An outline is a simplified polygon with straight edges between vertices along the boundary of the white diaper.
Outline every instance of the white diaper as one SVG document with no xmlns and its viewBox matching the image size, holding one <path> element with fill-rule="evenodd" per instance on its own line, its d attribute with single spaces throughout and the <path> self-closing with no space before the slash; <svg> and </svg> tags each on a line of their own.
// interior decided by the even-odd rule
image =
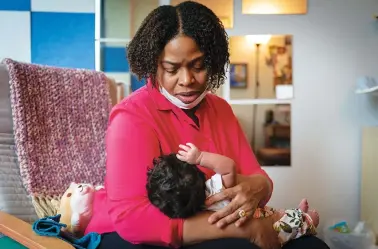
<svg viewBox="0 0 378 249">
<path fill-rule="evenodd" d="M 216 173 L 211 178 L 206 181 L 206 196 L 209 197 L 214 195 L 220 192 L 224 189 L 221 175 Z M 206 210 L 217 211 L 223 208 L 229 204 L 231 202 L 227 200 L 222 200 L 224 201 L 220 201 L 206 208 L 208 209 Z"/>
</svg>

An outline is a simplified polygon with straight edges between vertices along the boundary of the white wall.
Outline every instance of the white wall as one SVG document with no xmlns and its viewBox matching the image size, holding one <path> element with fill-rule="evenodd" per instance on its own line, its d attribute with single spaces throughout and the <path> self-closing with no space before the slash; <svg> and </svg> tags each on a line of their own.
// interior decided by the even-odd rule
<svg viewBox="0 0 378 249">
<path fill-rule="evenodd" d="M 0 62 L 5 58 L 10 58 L 21 61 L 26 62 L 31 62 L 31 37 L 30 12 L 26 11 L 0 11 L 0 33 L 3 34 L 0 39 Z M 17 30 L 17 32 L 14 31 Z"/>
<path fill-rule="evenodd" d="M 265 34 L 293 34 L 293 71 L 295 98 L 292 103 L 292 167 L 277 168 L 272 166 L 265 168 L 276 183 L 271 205 L 283 207 L 296 206 L 300 198 L 307 197 L 312 205 L 320 211 L 322 221 L 340 217 L 346 219 L 356 220 L 359 216 L 359 184 L 361 148 L 361 125 L 378 125 L 378 105 L 367 110 L 367 101 L 353 93 L 356 78 L 361 75 L 372 75 L 378 78 L 378 22 L 371 17 L 378 9 L 378 0 L 309 0 L 308 14 L 295 16 L 263 15 L 259 16 L 241 15 L 241 0 L 235 0 L 235 28 L 228 31 L 229 35 Z"/>
</svg>

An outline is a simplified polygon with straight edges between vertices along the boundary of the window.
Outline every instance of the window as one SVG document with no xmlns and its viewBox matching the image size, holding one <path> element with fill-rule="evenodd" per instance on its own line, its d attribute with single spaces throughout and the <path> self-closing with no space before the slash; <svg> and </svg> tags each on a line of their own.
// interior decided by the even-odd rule
<svg viewBox="0 0 378 249">
<path fill-rule="evenodd" d="M 105 72 L 107 76 L 115 79 L 119 83 L 123 83 L 125 87 L 125 94 L 127 95 L 132 91 L 137 89 L 145 83 L 137 80 L 137 78 L 131 75 L 127 59 L 127 52 L 126 47 L 128 43 L 134 35 L 147 14 L 154 9 L 159 6 L 159 0 L 96 0 L 96 70 Z"/>
</svg>

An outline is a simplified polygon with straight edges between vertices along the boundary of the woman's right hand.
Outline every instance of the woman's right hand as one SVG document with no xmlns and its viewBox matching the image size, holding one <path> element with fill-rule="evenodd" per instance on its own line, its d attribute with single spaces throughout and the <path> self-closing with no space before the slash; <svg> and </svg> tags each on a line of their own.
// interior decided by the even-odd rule
<svg viewBox="0 0 378 249">
<path fill-rule="evenodd" d="M 234 223 L 238 227 L 243 226 L 252 216 L 261 201 L 267 198 L 271 190 L 267 177 L 259 174 L 254 175 L 246 176 L 238 176 L 238 184 L 233 187 L 228 188 L 209 197 L 206 201 L 206 205 L 209 206 L 217 202 L 225 200 L 231 200 L 231 202 L 226 206 L 212 214 L 209 219 L 209 224 L 217 224 L 218 227 L 221 228 Z M 245 215 L 240 217 L 240 211 L 244 211 Z"/>
</svg>

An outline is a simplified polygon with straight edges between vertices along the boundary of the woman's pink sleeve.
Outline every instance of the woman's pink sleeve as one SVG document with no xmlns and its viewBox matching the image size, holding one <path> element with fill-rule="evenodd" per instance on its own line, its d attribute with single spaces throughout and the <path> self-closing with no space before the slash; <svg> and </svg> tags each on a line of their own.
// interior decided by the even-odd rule
<svg viewBox="0 0 378 249">
<path fill-rule="evenodd" d="M 107 150 L 107 158 L 106 187 L 108 203 L 108 211 L 116 232 L 124 239 L 132 243 L 137 244 L 143 243 L 177 247 L 180 246 L 182 239 L 183 220 L 177 219 L 170 219 L 162 213 L 148 201 L 146 189 L 147 168 L 152 165 L 153 158 L 160 155 L 159 142 L 153 129 L 139 116 L 143 110 L 137 110 L 140 108 L 120 108 L 112 111 L 106 138 Z"/>
<path fill-rule="evenodd" d="M 246 137 L 238 121 L 235 116 L 235 120 L 237 128 L 239 155 L 237 164 L 239 165 L 240 169 L 240 174 L 247 175 L 261 174 L 267 177 L 271 187 L 271 191 L 267 199 L 260 203 L 260 206 L 264 206 L 267 204 L 271 197 L 273 189 L 273 182 L 267 173 L 262 169 L 253 152 L 249 143 L 248 142 Z"/>
</svg>

